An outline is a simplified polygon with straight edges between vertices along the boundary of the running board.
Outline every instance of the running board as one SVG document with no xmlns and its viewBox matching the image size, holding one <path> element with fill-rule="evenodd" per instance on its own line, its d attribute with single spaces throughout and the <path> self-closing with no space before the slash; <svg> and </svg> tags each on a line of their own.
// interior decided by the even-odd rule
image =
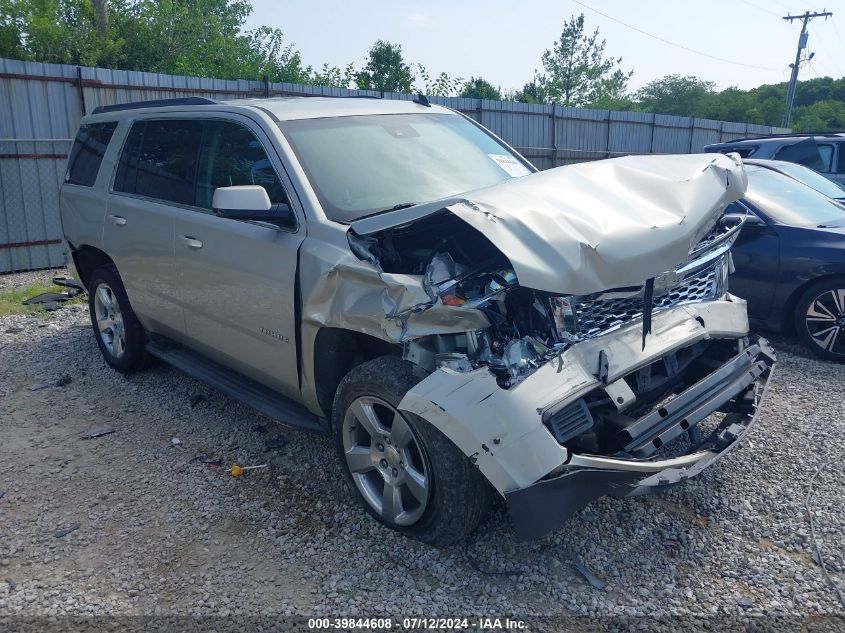
<svg viewBox="0 0 845 633">
<path fill-rule="evenodd" d="M 187 349 L 161 339 L 148 342 L 146 351 L 161 360 L 287 426 L 314 432 L 328 432 L 328 423 L 324 418 L 314 415 L 302 405 L 255 381 Z"/>
</svg>

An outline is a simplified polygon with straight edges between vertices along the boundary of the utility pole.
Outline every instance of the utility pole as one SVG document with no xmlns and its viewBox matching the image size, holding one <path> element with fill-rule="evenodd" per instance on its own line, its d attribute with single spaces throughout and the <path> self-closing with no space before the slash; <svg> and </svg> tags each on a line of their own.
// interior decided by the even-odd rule
<svg viewBox="0 0 845 633">
<path fill-rule="evenodd" d="M 808 39 L 807 25 L 810 20 L 817 17 L 830 17 L 834 13 L 823 10 L 822 12 L 812 12 L 807 11 L 802 15 L 788 15 L 781 18 L 790 22 L 797 20 L 802 20 L 802 29 L 799 35 L 798 45 L 794 64 L 792 64 L 792 70 L 787 92 L 786 111 L 783 120 L 783 127 L 789 127 L 798 76 L 802 50 L 806 48 Z"/>
</svg>

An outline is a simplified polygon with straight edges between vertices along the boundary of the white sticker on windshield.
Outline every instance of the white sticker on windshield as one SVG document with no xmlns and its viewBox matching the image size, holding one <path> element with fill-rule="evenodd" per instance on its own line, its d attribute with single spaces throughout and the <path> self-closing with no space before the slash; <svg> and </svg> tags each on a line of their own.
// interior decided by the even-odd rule
<svg viewBox="0 0 845 633">
<path fill-rule="evenodd" d="M 488 154 L 489 157 L 495 162 L 507 173 L 513 177 L 519 177 L 527 175 L 531 173 L 522 163 L 512 156 L 499 154 Z"/>
</svg>

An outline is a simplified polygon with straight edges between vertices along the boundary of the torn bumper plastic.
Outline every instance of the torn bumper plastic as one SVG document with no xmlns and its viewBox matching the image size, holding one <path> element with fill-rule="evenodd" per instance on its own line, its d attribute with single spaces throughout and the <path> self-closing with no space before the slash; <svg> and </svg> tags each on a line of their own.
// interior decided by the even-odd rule
<svg viewBox="0 0 845 633">
<path fill-rule="evenodd" d="M 748 326 L 745 301 L 728 294 L 719 299 L 678 305 L 654 313 L 652 333 L 642 346 L 641 319 L 634 320 L 607 334 L 579 342 L 508 390 L 501 388 L 486 367 L 464 372 L 441 366 L 407 393 L 397 408 L 427 420 L 460 448 L 508 502 L 520 537 L 537 537 L 553 529 L 590 500 L 602 495 L 631 496 L 690 478 L 720 458 L 747 432 L 757 415 L 774 363 L 774 356 L 766 341 L 747 344 Z M 656 363 L 680 356 L 703 345 L 725 352 L 711 359 L 717 364 L 703 372 L 709 363 L 699 363 L 694 378 L 681 384 L 670 401 L 657 404 L 663 396 L 643 396 L 641 408 L 626 379 Z M 606 452 L 587 450 L 569 441 L 584 431 L 576 410 L 579 402 L 591 398 L 601 406 L 602 392 L 626 414 L 616 437 L 620 448 Z M 715 432 L 700 443 L 696 437 L 690 454 L 666 459 L 680 445 L 665 446 L 715 412 L 726 415 Z M 550 423 L 561 411 L 566 415 L 558 427 Z"/>
<path fill-rule="evenodd" d="M 651 333 L 643 348 L 641 320 L 634 320 L 608 334 L 580 342 L 540 367 L 514 387 L 502 389 L 490 371 L 482 367 L 467 373 L 444 368 L 437 369 L 407 393 L 399 405 L 399 409 L 422 417 L 441 431 L 467 455 L 501 494 L 528 487 L 571 461 L 573 455 L 552 436 L 543 419 L 545 413 L 567 405 L 598 388 L 616 383 L 623 377 L 660 359 L 671 352 L 708 340 L 725 339 L 741 340 L 748 332 L 746 305 L 742 299 L 729 296 L 723 299 L 675 306 L 655 313 Z"/>
<path fill-rule="evenodd" d="M 684 456 L 660 460 L 636 460 L 573 454 L 561 474 L 505 494 L 517 536 L 521 539 L 538 538 L 557 528 L 574 513 L 596 498 L 606 495 L 622 498 L 636 496 L 678 484 L 698 474 L 716 462 L 737 446 L 755 423 L 775 364 L 774 353 L 766 341 L 761 339 L 712 374 L 676 397 L 665 407 L 659 429 L 647 428 L 656 421 L 650 415 L 639 420 L 647 441 L 680 434 L 682 423 L 692 425 L 739 394 L 733 406 L 722 422 L 702 444 L 705 448 Z M 631 442 L 643 440 L 641 436 Z"/>
</svg>

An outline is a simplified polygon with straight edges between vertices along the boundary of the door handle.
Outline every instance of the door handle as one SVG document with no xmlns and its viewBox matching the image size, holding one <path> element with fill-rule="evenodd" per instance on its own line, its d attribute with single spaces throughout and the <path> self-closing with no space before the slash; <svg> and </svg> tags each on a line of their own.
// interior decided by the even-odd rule
<svg viewBox="0 0 845 633">
<path fill-rule="evenodd" d="M 112 224 L 117 226 L 121 226 L 126 225 L 127 221 L 124 217 L 116 215 L 110 215 L 109 218 Z"/>
<path fill-rule="evenodd" d="M 203 245 L 202 241 L 193 237 L 185 235 L 179 235 L 179 239 L 189 248 L 194 249 L 200 249 Z"/>
</svg>

